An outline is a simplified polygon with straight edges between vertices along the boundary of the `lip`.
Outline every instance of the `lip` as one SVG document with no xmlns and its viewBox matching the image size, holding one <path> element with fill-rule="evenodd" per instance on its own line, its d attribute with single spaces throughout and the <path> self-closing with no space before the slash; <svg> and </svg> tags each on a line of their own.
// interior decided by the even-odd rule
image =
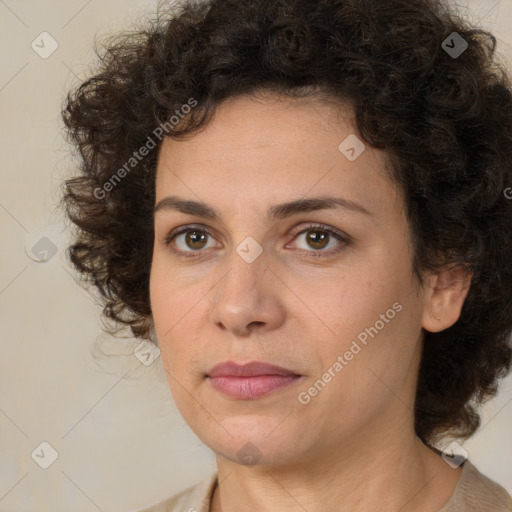
<svg viewBox="0 0 512 512">
<path fill-rule="evenodd" d="M 250 377 L 266 375 L 294 376 L 298 375 L 292 371 L 285 368 L 267 363 L 256 361 L 254 361 L 241 365 L 231 361 L 227 361 L 216 365 L 207 374 L 208 377 L 222 377 L 226 376 L 239 377 Z"/>
<path fill-rule="evenodd" d="M 229 361 L 214 366 L 208 373 L 207 377 L 214 389 L 236 399 L 243 400 L 252 400 L 269 394 L 295 382 L 302 377 L 292 371 L 272 364 L 255 361 L 242 365 Z"/>
</svg>

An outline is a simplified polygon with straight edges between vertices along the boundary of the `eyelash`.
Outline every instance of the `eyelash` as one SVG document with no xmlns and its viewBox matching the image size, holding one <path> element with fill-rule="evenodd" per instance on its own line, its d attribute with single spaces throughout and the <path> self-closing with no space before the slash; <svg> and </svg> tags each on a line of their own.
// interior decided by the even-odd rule
<svg viewBox="0 0 512 512">
<path fill-rule="evenodd" d="M 316 251 L 311 251 L 299 250 L 306 252 L 308 256 L 315 258 L 332 256 L 340 252 L 345 247 L 351 245 L 351 239 L 347 235 L 343 235 L 326 226 L 319 224 L 310 224 L 308 227 L 300 231 L 294 235 L 294 240 L 301 235 L 315 229 L 323 232 L 333 237 L 340 242 L 342 242 L 340 246 L 333 250 L 327 251 L 320 250 Z M 170 248 L 171 251 L 179 257 L 190 258 L 195 258 L 202 257 L 204 252 L 203 250 L 193 251 L 186 251 L 176 250 L 171 247 L 172 241 L 179 235 L 192 231 L 196 231 L 205 234 L 209 237 L 215 238 L 207 229 L 199 226 L 190 225 L 181 229 L 177 232 L 171 232 L 164 240 L 165 245 Z"/>
</svg>

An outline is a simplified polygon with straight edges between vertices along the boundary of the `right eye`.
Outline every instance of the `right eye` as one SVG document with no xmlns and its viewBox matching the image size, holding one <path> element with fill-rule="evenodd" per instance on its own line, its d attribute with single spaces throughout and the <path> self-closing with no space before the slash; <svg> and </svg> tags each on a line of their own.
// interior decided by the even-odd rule
<svg viewBox="0 0 512 512">
<path fill-rule="evenodd" d="M 191 226 L 187 226 L 176 232 L 172 232 L 165 238 L 165 245 L 171 249 L 171 251 L 179 256 L 188 257 L 196 257 L 201 255 L 197 253 L 206 252 L 202 250 L 213 246 L 208 246 L 208 239 L 213 237 L 208 231 L 202 228 Z"/>
</svg>

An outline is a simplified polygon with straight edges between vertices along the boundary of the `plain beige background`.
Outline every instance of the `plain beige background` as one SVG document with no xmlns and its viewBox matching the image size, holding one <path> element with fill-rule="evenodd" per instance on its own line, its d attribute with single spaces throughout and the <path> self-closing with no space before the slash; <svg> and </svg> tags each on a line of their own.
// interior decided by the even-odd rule
<svg viewBox="0 0 512 512">
<path fill-rule="evenodd" d="M 91 294 L 79 287 L 64 255 L 68 236 L 61 212 L 57 208 L 62 180 L 72 171 L 74 162 L 63 139 L 60 109 L 65 92 L 87 74 L 88 67 L 93 63 L 93 43 L 141 18 L 156 6 L 156 0 L 47 0 L 0 0 L 0 131 L 1 158 L 0 219 L 0 319 L 2 347 L 0 371 L 0 512 L 92 511 L 125 512 L 153 503 L 198 481 L 215 470 L 214 457 L 188 428 L 173 405 L 159 360 L 147 366 L 133 354 L 138 340 L 115 340 L 101 333 L 100 310 Z M 512 493 L 512 376 L 504 381 L 499 396 L 483 409 L 483 428 L 463 447 L 480 470 L 503 485 Z M 512 60 L 512 0 L 492 1 L 467 0 L 471 17 L 496 34 L 503 59 Z M 93 343 L 100 341 L 119 357 L 98 359 L 91 354 Z"/>
</svg>

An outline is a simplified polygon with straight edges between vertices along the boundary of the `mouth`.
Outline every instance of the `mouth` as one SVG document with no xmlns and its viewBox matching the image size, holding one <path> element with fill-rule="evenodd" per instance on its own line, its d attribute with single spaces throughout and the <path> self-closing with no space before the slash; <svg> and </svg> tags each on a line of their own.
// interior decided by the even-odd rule
<svg viewBox="0 0 512 512">
<path fill-rule="evenodd" d="M 266 363 L 258 362 L 251 362 L 244 365 L 239 365 L 230 361 L 214 366 L 206 376 L 214 389 L 233 398 L 240 400 L 253 400 L 269 394 L 297 382 L 302 376 L 284 368 Z"/>
</svg>

